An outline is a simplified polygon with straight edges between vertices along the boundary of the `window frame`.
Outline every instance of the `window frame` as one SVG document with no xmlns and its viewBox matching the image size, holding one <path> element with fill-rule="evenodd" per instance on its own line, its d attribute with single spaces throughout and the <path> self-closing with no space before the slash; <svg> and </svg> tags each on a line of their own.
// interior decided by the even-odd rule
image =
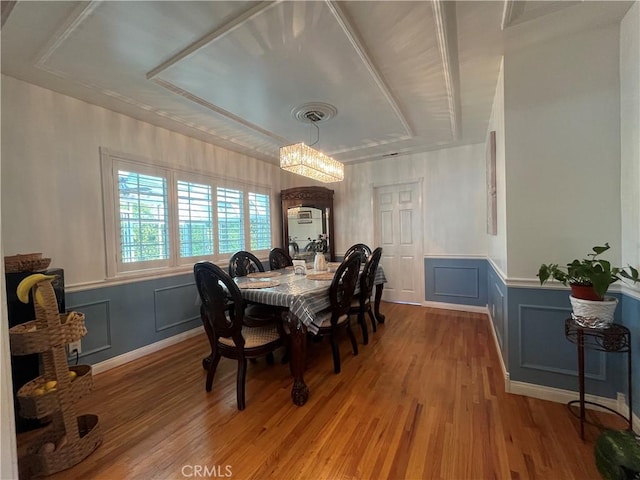
<svg viewBox="0 0 640 480">
<path fill-rule="evenodd" d="M 242 190 L 243 203 L 244 250 L 249 250 L 259 258 L 266 259 L 270 250 L 274 244 L 275 233 L 274 226 L 274 202 L 272 187 L 193 170 L 153 162 L 134 155 L 120 153 L 100 147 L 105 237 L 106 271 L 107 279 L 135 275 L 145 275 L 159 270 L 172 271 L 185 271 L 198 261 L 207 260 L 226 266 L 229 259 L 235 252 L 219 253 L 219 247 L 217 188 L 224 188 Z M 167 191 L 169 258 L 165 260 L 155 260 L 125 263 L 121 261 L 121 236 L 118 173 L 119 169 L 141 174 L 157 176 L 165 178 L 167 183 Z M 180 257 L 179 205 L 178 198 L 178 181 L 205 185 L 211 188 L 214 254 L 186 257 Z M 250 214 L 249 207 L 249 193 L 267 195 L 269 199 L 270 233 L 270 244 L 269 249 L 251 250 Z"/>
</svg>

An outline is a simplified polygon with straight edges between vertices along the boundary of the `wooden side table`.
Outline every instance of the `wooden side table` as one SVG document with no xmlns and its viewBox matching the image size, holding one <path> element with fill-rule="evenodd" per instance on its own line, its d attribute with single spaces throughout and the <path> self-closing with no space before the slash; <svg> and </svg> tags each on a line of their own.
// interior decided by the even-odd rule
<svg viewBox="0 0 640 480">
<path fill-rule="evenodd" d="M 629 428 L 632 432 L 632 407 L 633 403 L 632 394 L 632 362 L 630 333 L 629 329 L 622 325 L 614 323 L 605 328 L 593 328 L 580 326 L 571 316 L 565 320 L 565 336 L 571 342 L 577 345 L 578 357 L 579 391 L 579 400 L 575 400 L 568 403 L 569 407 L 578 402 L 580 409 L 581 438 L 584 439 L 584 424 L 586 420 L 585 411 L 585 404 L 591 404 L 620 416 L 628 422 Z M 621 353 L 627 353 L 628 374 L 627 378 L 628 392 L 627 402 L 629 406 L 628 419 L 613 409 L 594 402 L 585 401 L 584 356 L 584 348 L 597 351 Z"/>
</svg>

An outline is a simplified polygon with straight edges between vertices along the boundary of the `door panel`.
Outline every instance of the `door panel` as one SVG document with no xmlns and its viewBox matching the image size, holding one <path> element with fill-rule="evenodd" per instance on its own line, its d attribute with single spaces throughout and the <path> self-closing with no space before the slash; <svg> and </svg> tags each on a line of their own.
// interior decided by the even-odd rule
<svg viewBox="0 0 640 480">
<path fill-rule="evenodd" d="M 422 279 L 423 275 L 422 248 L 422 215 L 420 201 L 420 187 L 418 183 L 407 184 L 378 187 L 374 189 L 374 202 L 376 210 L 376 243 L 382 246 L 383 254 L 381 262 L 384 267 L 388 282 L 384 288 L 383 300 L 395 302 L 421 303 L 424 297 Z"/>
</svg>

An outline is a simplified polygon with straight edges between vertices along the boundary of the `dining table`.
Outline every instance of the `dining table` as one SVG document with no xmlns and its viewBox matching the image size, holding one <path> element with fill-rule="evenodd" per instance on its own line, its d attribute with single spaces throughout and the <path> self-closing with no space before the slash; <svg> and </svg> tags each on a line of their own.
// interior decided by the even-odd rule
<svg viewBox="0 0 640 480">
<path fill-rule="evenodd" d="M 256 272 L 247 276 L 234 278 L 244 299 L 249 302 L 281 307 L 286 307 L 285 320 L 288 324 L 290 335 L 290 344 L 289 359 L 293 382 L 291 396 L 294 404 L 301 406 L 307 402 L 309 395 L 309 389 L 304 380 L 307 351 L 307 333 L 316 334 L 320 326 L 316 321 L 318 313 L 330 307 L 329 288 L 337 265 L 329 264 L 331 271 L 317 272 L 309 268 L 304 274 L 295 273 L 292 267 L 264 272 Z M 386 319 L 380 311 L 380 303 L 386 278 L 383 267 L 378 265 L 375 275 L 374 314 L 377 322 L 383 323 Z M 356 295 L 359 290 L 359 281 L 356 290 Z"/>
</svg>

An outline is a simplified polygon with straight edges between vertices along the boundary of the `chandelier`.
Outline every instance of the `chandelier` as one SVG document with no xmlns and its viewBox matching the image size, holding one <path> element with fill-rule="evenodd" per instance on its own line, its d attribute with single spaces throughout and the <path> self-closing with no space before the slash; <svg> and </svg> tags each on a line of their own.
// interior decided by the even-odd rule
<svg viewBox="0 0 640 480">
<path fill-rule="evenodd" d="M 319 142 L 319 128 L 317 123 L 328 118 L 324 107 L 332 107 L 334 116 L 336 111 L 333 107 L 323 104 L 307 104 L 291 113 L 299 120 L 313 125 L 317 130 L 317 140 L 308 146 L 303 142 L 280 147 L 280 167 L 285 170 L 325 183 L 337 182 L 344 180 L 344 165 L 340 162 L 311 147 Z"/>
<path fill-rule="evenodd" d="M 326 183 L 342 181 L 344 178 L 344 165 L 340 162 L 308 146 L 304 142 L 291 145 L 280 147 L 280 167 L 285 170 L 322 182 Z"/>
</svg>

